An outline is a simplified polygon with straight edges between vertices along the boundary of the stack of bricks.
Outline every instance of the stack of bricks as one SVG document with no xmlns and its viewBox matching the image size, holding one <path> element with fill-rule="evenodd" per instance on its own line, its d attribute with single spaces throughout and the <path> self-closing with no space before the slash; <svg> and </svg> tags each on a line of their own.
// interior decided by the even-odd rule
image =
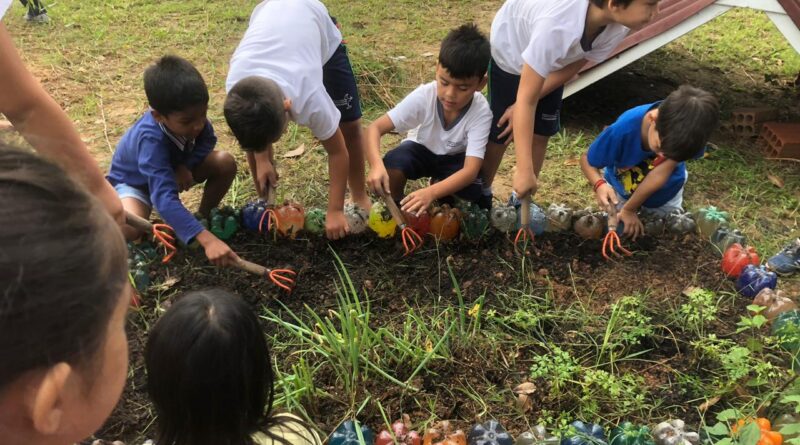
<svg viewBox="0 0 800 445">
<path fill-rule="evenodd" d="M 759 136 L 762 124 L 768 121 L 775 120 L 778 116 L 778 110 L 774 108 L 742 108 L 733 111 L 732 128 L 735 134 L 741 137 L 752 138 Z"/>
<path fill-rule="evenodd" d="M 761 132 L 761 145 L 766 157 L 771 158 L 785 158 L 800 159 L 800 123 L 788 123 L 768 122 L 763 125 Z"/>
</svg>

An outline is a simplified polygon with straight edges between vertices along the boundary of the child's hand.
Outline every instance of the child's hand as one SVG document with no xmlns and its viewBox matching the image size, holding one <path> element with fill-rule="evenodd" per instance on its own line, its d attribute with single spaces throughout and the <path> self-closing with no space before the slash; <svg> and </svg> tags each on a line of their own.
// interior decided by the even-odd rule
<svg viewBox="0 0 800 445">
<path fill-rule="evenodd" d="M 525 174 L 518 168 L 514 175 L 513 182 L 512 181 L 513 188 L 517 195 L 517 198 L 521 200 L 526 198 L 535 194 L 538 188 L 538 182 L 536 176 L 532 173 Z"/>
<path fill-rule="evenodd" d="M 227 244 L 207 230 L 205 230 L 196 236 L 199 243 L 204 247 L 205 253 L 210 262 L 217 267 L 234 265 L 238 261 L 238 257 Z"/>
<path fill-rule="evenodd" d="M 514 105 L 510 105 L 503 114 L 498 121 L 497 126 L 502 127 L 506 122 L 507 124 L 505 129 L 498 135 L 498 139 L 502 141 L 504 145 L 508 145 L 513 139 L 513 115 Z M 504 140 L 507 136 L 508 140 Z"/>
<path fill-rule="evenodd" d="M 194 184 L 194 179 L 191 171 L 184 165 L 178 165 L 175 170 L 175 179 L 178 186 L 179 193 L 185 191 L 191 188 Z"/>
<path fill-rule="evenodd" d="M 618 220 L 624 224 L 624 235 L 630 237 L 635 241 L 640 236 L 644 235 L 644 227 L 636 212 L 624 209 L 618 211 Z"/>
<path fill-rule="evenodd" d="M 431 192 L 429 187 L 427 187 L 408 194 L 401 202 L 402 210 L 414 214 L 418 216 L 429 209 L 436 197 Z"/>
<path fill-rule="evenodd" d="M 327 210 L 326 219 L 325 223 L 326 227 L 326 234 L 327 238 L 334 240 L 345 237 L 350 231 L 346 219 L 342 210 Z"/>
<path fill-rule="evenodd" d="M 611 205 L 616 206 L 618 203 L 618 199 L 615 191 L 612 186 L 607 184 L 600 185 L 595 192 L 597 201 L 601 209 L 607 209 Z"/>
<path fill-rule="evenodd" d="M 385 195 L 388 196 L 391 194 L 389 186 L 389 174 L 381 162 L 381 165 L 371 167 L 367 180 L 367 184 L 370 191 L 381 196 Z"/>
<path fill-rule="evenodd" d="M 273 187 L 277 187 L 278 175 L 271 158 L 271 154 L 266 149 L 265 151 L 254 155 L 256 163 L 256 175 L 254 178 L 256 190 L 259 196 L 260 197 L 265 198 L 270 186 Z"/>
</svg>

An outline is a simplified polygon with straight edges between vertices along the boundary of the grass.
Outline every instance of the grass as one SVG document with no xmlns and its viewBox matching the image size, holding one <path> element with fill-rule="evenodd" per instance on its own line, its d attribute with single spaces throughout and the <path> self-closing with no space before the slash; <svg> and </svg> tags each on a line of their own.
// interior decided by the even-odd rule
<svg viewBox="0 0 800 445">
<path fill-rule="evenodd" d="M 319 404 L 335 403 L 343 419 L 374 407 L 387 422 L 398 416 L 397 406 L 379 397 L 386 388 L 398 391 L 405 407 L 428 413 L 416 423 L 424 427 L 448 413 L 441 406 L 459 399 L 471 412 L 529 426 L 540 420 L 557 429 L 575 417 L 613 422 L 623 417 L 643 421 L 695 409 L 687 406 L 721 395 L 724 404 L 752 412 L 779 397 L 771 392 L 787 378 L 787 371 L 770 365 L 784 357 L 767 336 L 763 351 L 750 351 L 721 316 L 743 310 L 732 295 L 709 288 L 706 294 L 675 298 L 673 307 L 651 299 L 659 285 L 643 282 L 642 289 L 604 307 L 595 307 L 595 294 L 584 295 L 575 271 L 569 303 L 555 298 L 555 283 L 534 281 L 525 261 L 492 259 L 505 264 L 504 273 L 517 274 L 516 286 L 468 295 L 447 260 L 437 261 L 442 280 L 426 294 L 405 295 L 403 312 L 375 320 L 374 296 L 403 292 L 387 275 L 378 275 L 371 295 L 349 279 L 347 258 L 339 260 L 337 305 L 325 314 L 310 306 L 301 311 L 272 306 L 262 309 L 263 320 L 275 328 L 271 335 L 277 361 L 277 403 L 312 419 Z M 145 67 L 161 55 L 174 52 L 191 60 L 205 76 L 211 95 L 209 114 L 219 137 L 219 148 L 235 153 L 242 167 L 227 201 L 238 206 L 253 195 L 243 158 L 223 120 L 222 107 L 228 60 L 243 33 L 255 2 L 229 1 L 154 2 L 114 0 L 53 3 L 48 6 L 52 24 L 32 27 L 22 21 L 23 10 L 16 2 L 4 20 L 29 67 L 73 119 L 99 162 L 106 167 L 116 142 L 147 107 L 140 80 Z M 784 118 L 796 120 L 799 113 L 793 80 L 800 68 L 800 59 L 763 14 L 738 9 L 625 68 L 641 89 L 690 82 L 717 93 L 726 119 L 734 107 L 767 104 L 781 108 Z M 451 26 L 474 20 L 486 31 L 501 1 L 467 2 L 456 0 L 412 1 L 332 0 L 325 3 L 342 24 L 362 94 L 366 123 L 378 117 L 417 85 L 432 78 L 439 40 Z M 685 196 L 689 209 L 711 204 L 730 212 L 732 221 L 766 257 L 798 234 L 800 176 L 794 163 L 767 161 L 757 154 L 754 143 L 719 132 L 714 141 L 720 148 L 689 164 L 690 177 Z M 537 201 L 566 203 L 576 208 L 591 205 L 593 198 L 575 161 L 602 128 L 626 108 L 617 103 L 592 103 L 592 98 L 612 84 L 602 83 L 565 102 L 566 128 L 551 140 Z M 293 126 L 277 146 L 282 182 L 279 197 L 319 206 L 326 201 L 327 177 L 324 151 L 306 130 Z M 529 378 L 541 386 L 537 401 L 548 407 L 530 415 L 513 408 L 511 391 L 489 380 L 477 381 L 457 369 L 490 363 L 519 379 Z M 687 352 L 689 363 L 679 369 L 670 361 L 648 359 L 655 345 Z M 494 193 L 502 200 L 509 190 L 513 152 L 508 150 Z M 174 290 L 160 290 L 155 313 L 134 320 L 143 336 Z M 669 389 L 679 397 L 668 398 L 646 381 L 661 371 L 675 376 Z M 282 160 L 282 153 L 306 143 L 304 156 Z M 344 387 L 348 399 L 331 403 L 337 387 Z M 786 280 L 781 285 L 797 289 L 798 280 Z M 456 303 L 443 296 L 453 288 Z M 190 203 L 198 194 L 187 193 Z"/>
</svg>

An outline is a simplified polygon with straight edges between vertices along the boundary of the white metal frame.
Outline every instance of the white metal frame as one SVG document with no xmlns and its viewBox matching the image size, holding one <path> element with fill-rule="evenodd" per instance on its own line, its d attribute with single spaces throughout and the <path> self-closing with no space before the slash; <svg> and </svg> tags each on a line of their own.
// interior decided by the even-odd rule
<svg viewBox="0 0 800 445">
<path fill-rule="evenodd" d="M 666 45 L 676 39 L 725 13 L 734 7 L 746 7 L 758 10 L 763 10 L 796 51 L 800 53 L 800 30 L 786 13 L 777 0 L 718 0 L 681 23 L 659 35 L 638 44 L 582 74 L 576 79 L 568 83 L 565 87 L 564 97 L 568 97 L 640 58 Z"/>
</svg>

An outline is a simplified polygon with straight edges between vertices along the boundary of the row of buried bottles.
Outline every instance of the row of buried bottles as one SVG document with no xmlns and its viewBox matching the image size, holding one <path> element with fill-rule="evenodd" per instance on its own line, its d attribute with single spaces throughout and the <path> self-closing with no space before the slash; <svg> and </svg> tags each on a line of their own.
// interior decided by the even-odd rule
<svg viewBox="0 0 800 445">
<path fill-rule="evenodd" d="M 287 202 L 272 208 L 262 201 L 256 201 L 236 210 L 226 207 L 213 211 L 210 220 L 203 222 L 210 231 L 223 240 L 228 239 L 241 227 L 249 231 L 264 232 L 273 230 L 282 237 L 295 238 L 302 230 L 312 235 L 323 235 L 325 228 L 325 210 L 318 208 L 305 209 L 300 204 Z M 497 206 L 489 210 L 481 209 L 474 204 L 462 202 L 454 207 L 445 204 L 420 215 L 403 212 L 406 224 L 420 235 L 430 234 L 442 241 L 452 241 L 460 237 L 472 241 L 478 241 L 492 230 L 506 233 L 522 229 L 519 212 L 514 206 Z M 607 230 L 607 214 L 590 208 L 574 210 L 563 204 L 552 204 L 544 209 L 532 203 L 530 207 L 529 227 L 536 236 L 546 232 L 573 231 L 583 239 L 601 239 Z M 660 215 L 643 209 L 640 214 L 647 235 L 660 236 L 668 233 L 678 235 L 699 232 L 702 236 L 723 238 L 738 234 L 732 233 L 716 218 L 726 214 L 713 207 L 707 207 L 692 213 L 677 211 L 667 215 Z M 345 206 L 344 212 L 352 235 L 362 234 L 370 229 L 380 238 L 393 238 L 397 231 L 397 223 L 386 206 L 381 202 L 375 202 L 369 212 L 351 204 Z M 720 234 L 714 234 L 720 228 Z M 622 231 L 621 224 L 617 230 Z"/>
<path fill-rule="evenodd" d="M 474 425 L 466 435 L 462 430 L 453 430 L 447 421 L 440 422 L 429 429 L 422 435 L 412 429 L 407 415 L 393 423 L 390 430 L 384 430 L 376 436 L 369 427 L 350 420 L 343 422 L 330 436 L 329 445 L 388 445 L 392 444 L 415 445 L 530 445 L 538 444 L 549 445 L 686 445 L 713 444 L 724 438 L 704 430 L 700 434 L 687 429 L 683 420 L 674 419 L 660 423 L 652 429 L 646 426 L 636 425 L 626 421 L 613 428 L 607 436 L 603 427 L 597 424 L 574 421 L 559 437 L 549 434 L 543 426 L 538 425 L 531 430 L 523 433 L 514 439 L 498 421 L 492 420 Z M 730 428 L 730 434 L 735 435 L 750 423 L 755 423 L 761 435 L 757 445 L 781 445 L 784 437 L 778 430 L 785 425 L 797 423 L 799 419 L 792 415 L 783 415 L 776 422 L 774 430 L 769 420 L 764 418 L 740 420 Z M 786 435 L 787 440 L 797 435 Z"/>
</svg>

